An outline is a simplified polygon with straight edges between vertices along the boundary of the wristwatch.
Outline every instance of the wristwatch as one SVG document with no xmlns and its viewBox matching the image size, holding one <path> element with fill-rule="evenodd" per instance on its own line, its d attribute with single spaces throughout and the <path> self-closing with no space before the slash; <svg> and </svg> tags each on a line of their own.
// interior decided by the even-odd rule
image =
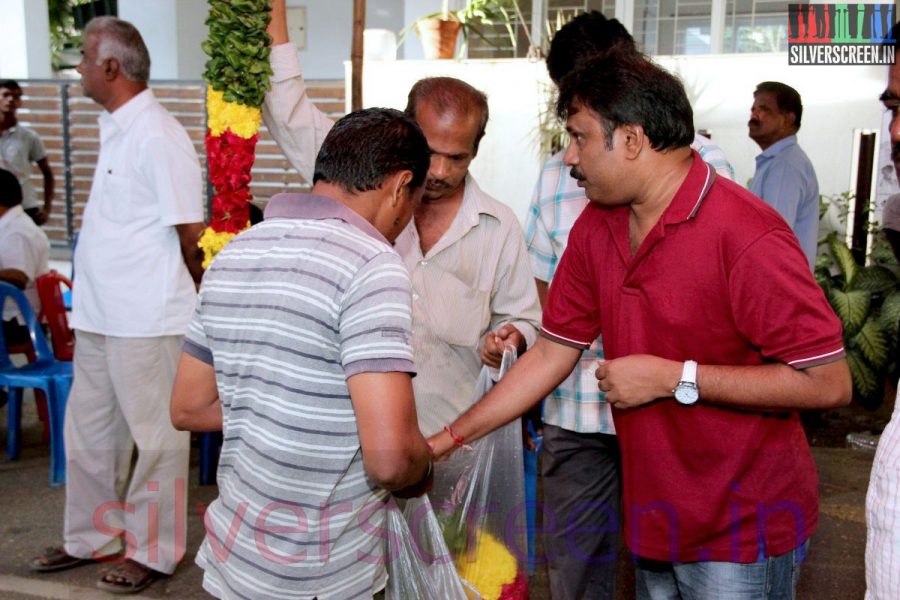
<svg viewBox="0 0 900 600">
<path fill-rule="evenodd" d="M 699 389 L 696 382 L 697 370 L 698 362 L 689 360 L 684 363 L 681 379 L 676 386 L 673 391 L 674 396 L 677 402 L 684 405 L 694 405 L 699 399 Z"/>
</svg>

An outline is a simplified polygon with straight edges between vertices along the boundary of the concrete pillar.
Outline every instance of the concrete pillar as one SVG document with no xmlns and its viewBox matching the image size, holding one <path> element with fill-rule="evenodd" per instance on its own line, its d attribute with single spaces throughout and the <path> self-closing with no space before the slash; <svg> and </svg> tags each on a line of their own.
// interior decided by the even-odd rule
<svg viewBox="0 0 900 600">
<path fill-rule="evenodd" d="M 207 28 L 204 22 L 207 15 L 208 7 L 206 0 L 154 0 L 150 2 L 143 0 L 118 0 L 118 16 L 133 23 L 142 34 L 151 56 L 151 79 L 201 79 L 206 59 L 200 47 L 201 42 L 207 37 Z"/>
<path fill-rule="evenodd" d="M 726 12 L 727 14 L 726 0 L 713 0 L 711 10 L 710 48 L 710 54 L 721 54 L 724 50 L 724 37 L 726 25 Z"/>
<path fill-rule="evenodd" d="M 615 16 L 622 24 L 629 33 L 634 33 L 634 9 L 635 11 L 634 0 L 615 0 Z"/>
<path fill-rule="evenodd" d="M 0 0 L 0 74 L 1 78 L 48 78 L 52 76 L 49 46 L 49 26 L 47 0 Z"/>
</svg>

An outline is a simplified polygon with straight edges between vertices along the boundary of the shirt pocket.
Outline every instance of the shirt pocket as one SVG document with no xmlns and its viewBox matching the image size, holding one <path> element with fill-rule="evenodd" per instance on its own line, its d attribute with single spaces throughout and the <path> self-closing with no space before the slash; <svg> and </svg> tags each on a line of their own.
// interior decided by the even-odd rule
<svg viewBox="0 0 900 600">
<path fill-rule="evenodd" d="M 450 274 L 446 272 L 429 292 L 428 297 L 424 298 L 430 308 L 429 319 L 437 336 L 447 344 L 474 348 L 478 346 L 481 338 L 490 325 L 490 292 L 471 287 Z"/>
<path fill-rule="evenodd" d="M 154 209 L 142 200 L 143 196 L 136 193 L 136 183 L 130 178 L 112 174 L 105 174 L 101 193 L 100 212 L 104 219 L 112 222 L 125 224 L 133 221 L 137 218 L 148 214 Z"/>
</svg>

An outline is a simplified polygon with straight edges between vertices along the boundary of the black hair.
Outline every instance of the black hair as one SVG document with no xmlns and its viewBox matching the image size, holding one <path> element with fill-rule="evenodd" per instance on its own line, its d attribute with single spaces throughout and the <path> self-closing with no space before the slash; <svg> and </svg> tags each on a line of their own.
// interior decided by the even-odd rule
<svg viewBox="0 0 900 600">
<path fill-rule="evenodd" d="M 441 114 L 449 113 L 462 116 L 469 116 L 473 110 L 478 110 L 479 128 L 474 139 L 473 156 L 477 154 L 479 144 L 485 133 L 489 115 L 487 96 L 482 92 L 464 81 L 449 77 L 432 77 L 419 80 L 413 86 L 408 95 L 408 102 L 404 112 L 415 120 L 418 106 L 424 99 Z"/>
<path fill-rule="evenodd" d="M 12 79 L 4 79 L 0 81 L 0 88 L 4 88 L 13 91 L 21 91 L 20 84 L 16 80 Z"/>
<path fill-rule="evenodd" d="M 323 181 L 341 186 L 349 192 L 363 192 L 377 189 L 387 176 L 402 170 L 412 171 L 411 190 L 420 187 L 424 182 L 430 163 L 430 152 L 423 133 L 413 120 L 398 110 L 386 108 L 370 108 L 349 113 L 335 124 L 326 137 L 317 156 L 314 173 L 313 182 Z"/>
<path fill-rule="evenodd" d="M 640 125 L 650 142 L 651 147 L 658 151 L 689 146 L 694 138 L 693 113 L 682 84 L 678 79 L 657 65 L 637 55 L 626 57 L 620 56 L 589 62 L 568 75 L 561 81 L 556 113 L 564 120 L 576 102 L 596 112 L 602 119 L 607 147 L 612 149 L 612 134 L 618 127 L 628 124 Z"/>
<path fill-rule="evenodd" d="M 17 177 L 9 171 L 0 168 L 0 206 L 7 208 L 11 208 L 21 204 L 22 200 L 22 189 Z"/>
<path fill-rule="evenodd" d="M 754 96 L 760 93 L 771 93 L 775 95 L 778 109 L 782 114 L 793 113 L 795 116 L 794 126 L 798 131 L 800 129 L 802 113 L 803 109 L 800 94 L 792 87 L 780 82 L 768 81 L 758 84 L 754 92 Z"/>
<path fill-rule="evenodd" d="M 592 60 L 601 59 L 611 52 L 638 53 L 633 38 L 617 19 L 608 19 L 598 11 L 590 11 L 579 15 L 561 27 L 552 39 L 546 61 L 550 77 L 557 84 L 578 66 Z"/>
</svg>

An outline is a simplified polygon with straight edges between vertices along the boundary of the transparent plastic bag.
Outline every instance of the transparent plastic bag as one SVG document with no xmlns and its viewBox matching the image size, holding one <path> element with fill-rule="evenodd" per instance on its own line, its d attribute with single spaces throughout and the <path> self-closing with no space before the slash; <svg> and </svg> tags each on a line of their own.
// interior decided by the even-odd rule
<svg viewBox="0 0 900 600">
<path fill-rule="evenodd" d="M 429 494 L 443 530 L 444 537 L 459 574 L 465 582 L 475 588 L 484 600 L 523 600 L 527 598 L 527 566 L 526 505 L 524 482 L 522 434 L 520 420 L 516 419 L 467 447 L 456 450 L 448 460 L 435 464 L 434 486 Z M 474 401 L 480 399 L 494 384 L 490 367 L 483 367 L 476 387 Z M 515 360 L 515 349 L 504 351 L 498 381 Z"/>
<path fill-rule="evenodd" d="M 407 500 L 390 499 L 387 506 L 386 527 L 388 534 L 388 552 L 386 562 L 388 580 L 385 590 L 385 600 L 479 600 L 478 595 L 467 590 L 457 572 L 443 538 L 441 529 L 427 495 Z"/>
</svg>

